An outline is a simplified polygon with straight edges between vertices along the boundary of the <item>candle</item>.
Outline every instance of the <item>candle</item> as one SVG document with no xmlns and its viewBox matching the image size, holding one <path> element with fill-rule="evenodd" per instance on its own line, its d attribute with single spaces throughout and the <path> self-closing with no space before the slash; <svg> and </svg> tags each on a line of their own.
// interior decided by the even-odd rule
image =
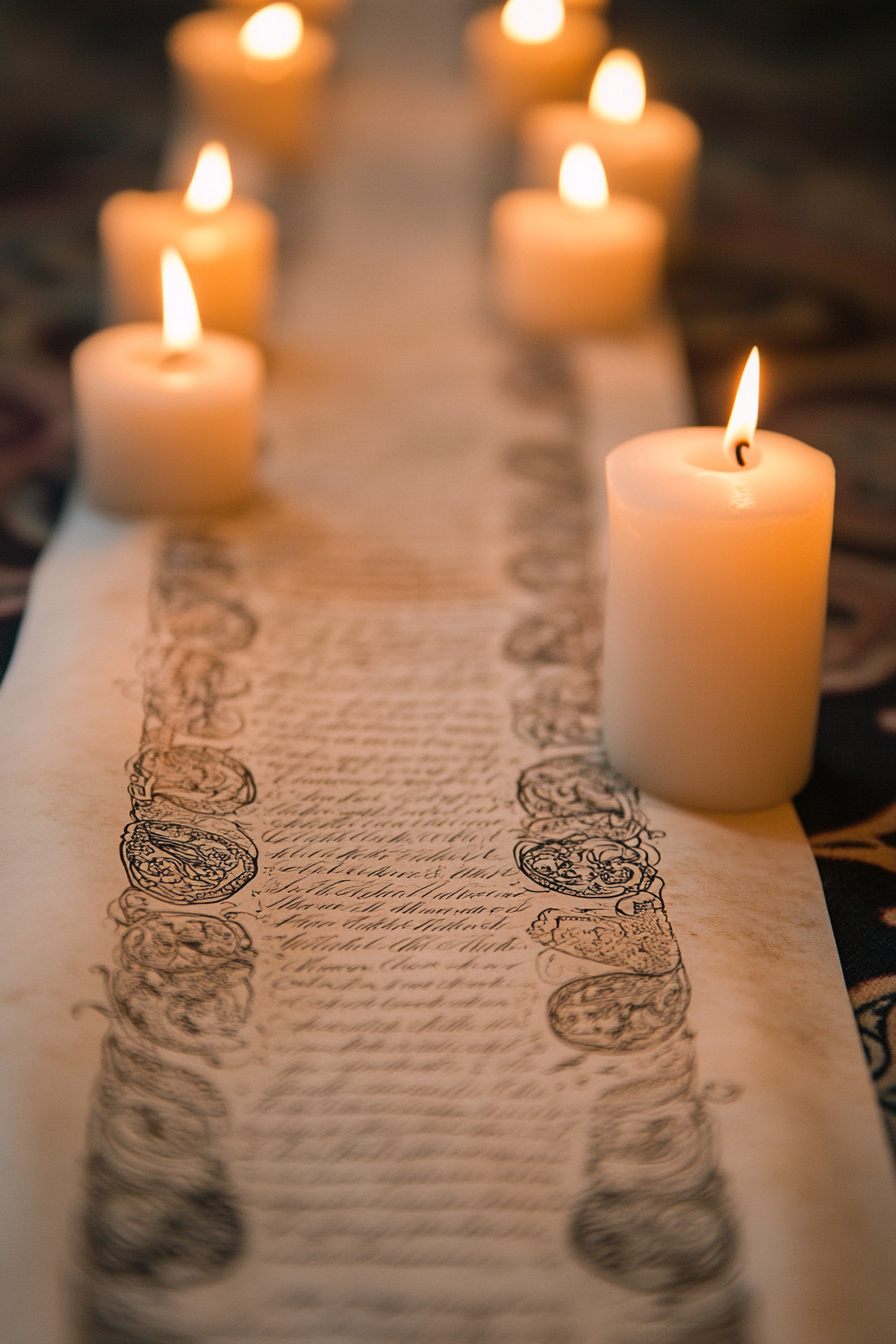
<svg viewBox="0 0 896 1344">
<path fill-rule="evenodd" d="M 187 265 L 203 323 L 213 329 L 257 339 L 266 326 L 273 289 L 277 231 L 274 215 L 260 203 L 247 198 L 233 198 L 229 162 L 225 146 L 212 142 L 201 150 L 192 182 L 186 193 L 125 191 L 109 197 L 99 214 L 99 231 L 108 285 L 111 315 L 118 321 L 161 320 L 162 297 L 158 259 L 164 247 L 175 246 Z"/>
<path fill-rule="evenodd" d="M 510 0 L 502 7 L 489 8 L 474 16 L 467 24 L 465 35 L 466 51 L 490 119 L 499 127 L 511 127 L 528 106 L 549 99 L 583 96 L 596 63 L 609 44 L 609 33 L 603 21 L 581 7 L 567 13 L 561 0 Z"/>
<path fill-rule="evenodd" d="M 305 0 L 301 7 L 303 18 L 311 23 L 328 26 L 342 19 L 352 0 Z M 225 7 L 229 6 L 246 16 L 264 7 L 265 0 L 217 0 L 217 3 Z"/>
<path fill-rule="evenodd" d="M 169 35 L 169 55 L 204 119 L 285 166 L 302 166 L 313 160 L 316 152 L 324 82 L 335 56 L 335 45 L 329 33 L 303 22 L 300 12 L 291 4 L 270 4 L 244 20 L 238 11 L 221 9 L 191 14 L 177 23 Z"/>
<path fill-rule="evenodd" d="M 559 191 L 528 189 L 513 191 L 499 198 L 492 211 L 492 259 L 497 302 L 502 314 L 516 327 L 539 336 L 563 336 L 623 330 L 640 323 L 656 299 L 661 278 L 666 229 L 665 219 L 655 207 L 633 198 L 609 195 L 599 155 L 588 145 L 580 144 L 569 147 L 561 165 Z"/>
<path fill-rule="evenodd" d="M 697 161 L 701 145 L 701 134 L 693 120 L 677 108 L 659 101 L 646 101 L 643 71 L 636 54 L 618 49 L 605 56 L 594 79 L 588 103 L 562 102 L 543 104 L 528 111 L 520 127 L 524 180 L 537 187 L 554 183 L 564 151 L 573 142 L 592 143 L 602 158 L 611 190 L 650 201 L 667 215 L 672 242 L 679 243 L 687 234 L 692 205 Z"/>
<path fill-rule="evenodd" d="M 174 249 L 165 249 L 162 265 L 164 324 L 136 323 L 107 328 L 89 337 L 74 350 L 72 365 L 80 465 L 87 496 L 102 509 L 123 514 L 208 512 L 233 507 L 251 495 L 264 364 L 257 346 L 239 337 L 220 333 L 203 333 L 189 278 L 181 258 Z"/>
<path fill-rule="evenodd" d="M 810 773 L 818 704 L 834 494 L 834 467 L 827 455 L 782 434 L 755 431 L 758 396 L 758 352 L 752 352 L 728 428 L 688 428 L 646 435 L 616 448 L 608 457 L 609 565 L 605 628 L 604 733 L 609 757 L 636 785 L 684 806 L 721 811 L 749 811 L 780 805 L 802 787 Z"/>
</svg>

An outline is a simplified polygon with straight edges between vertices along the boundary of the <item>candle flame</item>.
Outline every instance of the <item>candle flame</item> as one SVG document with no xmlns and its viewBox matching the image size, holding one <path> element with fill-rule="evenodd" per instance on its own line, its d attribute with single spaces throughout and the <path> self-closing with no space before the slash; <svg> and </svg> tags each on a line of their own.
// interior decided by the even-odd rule
<svg viewBox="0 0 896 1344">
<path fill-rule="evenodd" d="M 559 174 L 559 192 L 562 200 L 568 205 L 582 209 L 595 210 L 603 208 L 607 205 L 609 197 L 606 174 L 600 156 L 591 145 L 583 142 L 571 145 L 564 153 Z"/>
<path fill-rule="evenodd" d="M 501 28 L 505 35 L 514 41 L 531 45 L 545 43 L 557 37 L 564 27 L 565 11 L 563 0 L 508 0 L 501 11 Z"/>
<path fill-rule="evenodd" d="M 752 448 L 758 417 L 760 363 L 758 348 L 754 347 L 749 356 L 741 378 L 723 443 L 724 451 L 727 457 L 741 467 L 747 465 L 747 456 Z"/>
<path fill-rule="evenodd" d="M 239 33 L 239 47 L 245 55 L 262 60 L 280 60 L 291 56 L 298 48 L 302 39 L 304 26 L 301 14 L 294 5 L 287 3 L 273 3 L 259 10 L 246 21 Z"/>
<path fill-rule="evenodd" d="M 599 65 L 590 91 L 589 104 L 591 112 L 602 119 L 619 124 L 635 124 L 641 119 L 645 107 L 646 89 L 642 65 L 636 54 L 624 49 L 617 49 L 608 53 Z"/>
<path fill-rule="evenodd" d="M 182 258 L 176 249 L 169 247 L 163 250 L 161 260 L 163 307 L 163 345 L 167 352 L 184 352 L 195 348 L 202 339 L 202 326 L 191 282 Z"/>
<path fill-rule="evenodd" d="M 208 142 L 200 152 L 193 177 L 184 199 L 185 207 L 196 213 L 216 213 L 225 207 L 231 199 L 233 186 L 229 157 L 225 146 L 218 142 Z"/>
</svg>

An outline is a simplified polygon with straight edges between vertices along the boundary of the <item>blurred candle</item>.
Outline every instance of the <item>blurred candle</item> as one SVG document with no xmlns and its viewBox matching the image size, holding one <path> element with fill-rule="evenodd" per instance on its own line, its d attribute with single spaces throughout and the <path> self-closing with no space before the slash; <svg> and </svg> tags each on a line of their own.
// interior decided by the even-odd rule
<svg viewBox="0 0 896 1344">
<path fill-rule="evenodd" d="M 175 246 L 187 265 L 203 323 L 208 327 L 256 339 L 263 334 L 269 314 L 275 270 L 277 227 L 273 213 L 260 203 L 245 197 L 233 198 L 229 162 L 225 146 L 212 142 L 201 150 L 192 182 L 185 195 L 175 191 L 155 192 L 125 191 L 108 198 L 99 215 L 99 230 L 108 286 L 111 316 L 118 321 L 161 320 L 162 298 L 158 259 L 164 247 Z"/>
<path fill-rule="evenodd" d="M 492 212 L 492 260 L 497 303 L 504 317 L 517 328 L 539 336 L 565 336 L 622 330 L 638 325 L 656 299 L 661 279 L 666 226 L 663 216 L 650 204 L 631 198 L 609 195 L 600 158 L 590 145 L 578 144 L 566 149 L 559 175 L 559 190 L 518 189 L 499 198 Z"/>
<path fill-rule="evenodd" d="M 701 145 L 700 131 L 688 115 L 665 102 L 647 101 L 642 67 L 635 53 L 619 49 L 605 55 L 595 76 L 588 103 L 560 102 L 533 107 L 525 116 L 520 129 L 524 179 L 533 186 L 545 186 L 555 181 L 560 161 L 569 143 L 590 142 L 602 157 L 611 190 L 648 200 L 667 214 L 673 243 L 686 236 L 692 207 L 695 173 Z"/>
<path fill-rule="evenodd" d="M 72 359 L 80 470 L 87 495 L 94 504 L 107 511 L 128 514 L 213 512 L 239 505 L 252 494 L 264 365 L 258 347 L 242 338 L 219 333 L 203 333 L 188 274 L 176 250 L 166 248 L 162 262 L 164 324 L 136 323 L 106 328 L 78 345 Z"/>
<path fill-rule="evenodd" d="M 567 13 L 561 0 L 508 0 L 503 8 L 489 8 L 475 15 L 467 24 L 465 35 L 466 53 L 490 120 L 500 128 L 512 127 L 526 108 L 543 100 L 584 96 L 595 65 L 609 44 L 609 32 L 601 19 L 582 7 Z"/>
<path fill-rule="evenodd" d="M 341 19 L 351 4 L 351 0 L 304 0 L 301 8 L 303 17 L 307 22 L 329 26 Z M 237 10 L 245 17 L 266 6 L 264 0 L 216 0 L 217 4 Z"/>
<path fill-rule="evenodd" d="M 324 83 L 335 56 L 334 40 L 324 30 L 304 23 L 300 11 L 290 4 L 276 2 L 246 18 L 237 9 L 221 9 L 191 14 L 177 23 L 169 34 L 168 52 L 202 119 L 285 166 L 303 166 L 316 156 Z"/>
<path fill-rule="evenodd" d="M 776 433 L 757 431 L 759 353 L 752 352 L 728 428 L 676 429 L 633 439 L 608 456 L 609 556 L 604 665 L 604 737 L 611 761 L 639 787 L 684 806 L 723 811 L 759 810 L 783 803 L 802 787 L 810 774 L 818 706 L 835 480 L 831 459 L 803 443 Z"/>
</svg>

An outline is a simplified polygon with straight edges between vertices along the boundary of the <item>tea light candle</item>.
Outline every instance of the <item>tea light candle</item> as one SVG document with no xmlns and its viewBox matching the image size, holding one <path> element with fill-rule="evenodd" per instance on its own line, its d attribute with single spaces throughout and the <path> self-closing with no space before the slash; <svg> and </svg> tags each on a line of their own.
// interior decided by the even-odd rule
<svg viewBox="0 0 896 1344">
<path fill-rule="evenodd" d="M 225 146 L 212 142 L 201 150 L 194 176 L 187 193 L 124 191 L 109 197 L 99 213 L 99 231 L 109 291 L 110 313 L 118 321 L 161 320 L 163 307 L 158 257 L 166 246 L 175 246 L 186 263 L 203 323 L 212 329 L 258 339 L 266 325 L 272 298 L 278 228 L 273 213 L 260 203 L 245 197 L 232 198 L 232 180 Z"/>
<path fill-rule="evenodd" d="M 191 14 L 177 23 L 169 34 L 168 53 L 204 120 L 252 146 L 276 162 L 293 167 L 309 164 L 316 155 L 324 83 L 336 53 L 332 37 L 320 28 L 304 24 L 300 13 L 292 4 L 276 3 L 257 11 L 245 20 L 239 11 L 222 9 Z"/>
<path fill-rule="evenodd" d="M 728 428 L 675 429 L 631 440 L 608 455 L 609 555 L 604 664 L 604 736 L 611 762 L 638 786 L 686 807 L 732 812 L 765 809 L 783 803 L 802 787 L 810 773 L 818 708 L 835 482 L 831 458 L 798 441 L 772 432 L 756 432 L 759 361 L 752 352 Z"/>
<path fill-rule="evenodd" d="M 559 192 L 533 189 L 513 191 L 499 198 L 492 211 L 492 263 L 497 303 L 504 317 L 514 326 L 537 336 L 567 336 L 629 329 L 639 323 L 656 300 L 661 279 L 666 231 L 666 220 L 655 207 L 633 198 L 609 195 L 600 157 L 589 145 L 581 144 L 569 147 L 561 165 Z"/>
<path fill-rule="evenodd" d="M 567 13 L 562 0 L 510 0 L 502 7 L 489 8 L 475 15 L 465 28 L 465 48 L 488 115 L 495 125 L 506 128 L 513 126 L 527 106 L 546 100 L 584 96 L 597 61 L 609 44 L 609 33 L 603 21 L 582 7 Z"/>
<path fill-rule="evenodd" d="M 126 514 L 212 512 L 237 506 L 250 496 L 259 430 L 259 409 L 264 367 L 259 348 L 238 336 L 203 332 L 187 272 L 177 252 L 169 248 L 163 255 L 164 325 L 137 323 L 107 328 L 89 337 L 76 348 L 72 361 L 80 466 L 87 495 L 100 509 Z"/>
<path fill-rule="evenodd" d="M 560 102 L 533 107 L 525 116 L 520 131 L 524 181 L 538 187 L 554 183 L 565 150 L 572 142 L 588 142 L 598 151 L 604 164 L 610 190 L 649 200 L 666 214 L 674 243 L 686 236 L 692 207 L 696 169 L 701 146 L 701 133 L 692 119 L 679 109 L 660 101 L 646 101 L 645 82 L 640 62 L 633 52 L 614 50 L 604 57 L 594 79 L 588 103 Z"/>
<path fill-rule="evenodd" d="M 351 0 L 304 0 L 302 7 L 303 19 L 313 24 L 329 26 L 339 21 L 350 6 Z M 245 17 L 264 7 L 265 0 L 215 0 L 220 6 L 232 8 L 242 13 Z"/>
</svg>

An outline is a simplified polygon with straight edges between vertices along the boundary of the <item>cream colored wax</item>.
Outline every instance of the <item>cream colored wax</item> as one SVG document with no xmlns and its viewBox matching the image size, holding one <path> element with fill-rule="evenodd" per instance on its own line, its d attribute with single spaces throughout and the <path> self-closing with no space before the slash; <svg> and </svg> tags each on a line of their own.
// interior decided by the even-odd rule
<svg viewBox="0 0 896 1344">
<path fill-rule="evenodd" d="M 699 129 L 687 113 L 660 101 L 643 101 L 640 112 L 636 107 L 630 119 L 614 119 L 608 105 L 601 115 L 595 89 L 589 102 L 552 102 L 533 107 L 525 114 L 519 130 L 524 181 L 533 186 L 546 186 L 555 183 L 564 152 L 572 142 L 590 143 L 600 154 L 611 191 L 628 194 L 650 202 L 663 211 L 669 221 L 671 241 L 677 246 L 687 235 L 692 209 L 696 171 L 702 140 Z M 618 53 L 610 53 L 603 64 L 610 63 Z"/>
<path fill-rule="evenodd" d="M 179 21 L 169 33 L 168 49 L 171 60 L 204 122 L 216 128 L 223 137 L 232 136 L 286 167 L 298 167 L 312 163 L 317 155 L 325 80 L 335 57 L 335 44 L 331 36 L 320 28 L 303 24 L 298 44 L 281 56 L 260 56 L 248 54 L 240 37 L 245 25 L 271 9 L 292 9 L 293 6 L 269 6 L 247 19 L 244 13 L 231 8 L 195 13 Z"/>
<path fill-rule="evenodd" d="M 477 14 L 468 22 L 465 32 L 466 52 L 487 116 L 500 129 L 514 126 L 525 109 L 545 100 L 585 96 L 597 62 L 609 44 L 609 33 L 603 21 L 585 8 L 575 8 L 566 13 L 556 34 L 543 40 L 521 41 L 509 35 L 501 25 L 506 6 L 489 8 Z"/>
<path fill-rule="evenodd" d="M 72 367 L 77 419 L 80 471 L 87 495 L 100 509 L 126 514 L 213 512 L 240 504 L 251 496 L 259 433 L 259 407 L 264 365 L 258 347 L 236 336 L 208 332 L 196 348 L 174 355 L 165 349 L 160 324 L 137 323 L 107 328 L 86 339 L 74 352 Z"/>
<path fill-rule="evenodd" d="M 160 259 L 163 296 L 163 324 L 135 323 L 108 328 L 82 341 L 73 354 L 72 369 L 81 477 L 88 496 L 101 509 L 124 514 L 217 512 L 244 502 L 252 493 L 254 464 L 259 434 L 259 410 L 264 366 L 258 347 L 240 337 L 219 333 L 204 334 L 186 267 L 175 249 L 166 248 Z"/>
<path fill-rule="evenodd" d="M 501 313 L 513 326 L 535 335 L 550 337 L 620 331 L 637 326 L 655 303 L 662 275 L 666 229 L 665 219 L 655 207 L 631 197 L 610 196 L 593 205 L 578 205 L 562 198 L 558 191 L 523 189 L 502 195 L 493 208 L 491 226 L 492 269 L 496 300 Z"/>
<path fill-rule="evenodd" d="M 176 246 L 188 269 L 204 326 L 258 340 L 267 325 L 274 283 L 277 227 L 273 213 L 260 203 L 244 196 L 231 199 L 217 209 L 200 209 L 190 206 L 190 193 L 125 191 L 108 198 L 99 215 L 99 231 L 108 287 L 110 316 L 116 321 L 161 320 L 162 304 L 159 258 L 164 246 Z"/>
<path fill-rule="evenodd" d="M 829 457 L 800 442 L 775 433 L 758 431 L 745 468 L 723 457 L 723 429 L 690 428 L 647 435 L 622 445 L 608 456 L 609 556 L 604 669 L 604 735 L 611 762 L 640 787 L 683 806 L 722 811 L 751 811 L 781 804 L 801 788 L 810 773 L 817 716 L 834 493 L 834 467 Z"/>
</svg>

